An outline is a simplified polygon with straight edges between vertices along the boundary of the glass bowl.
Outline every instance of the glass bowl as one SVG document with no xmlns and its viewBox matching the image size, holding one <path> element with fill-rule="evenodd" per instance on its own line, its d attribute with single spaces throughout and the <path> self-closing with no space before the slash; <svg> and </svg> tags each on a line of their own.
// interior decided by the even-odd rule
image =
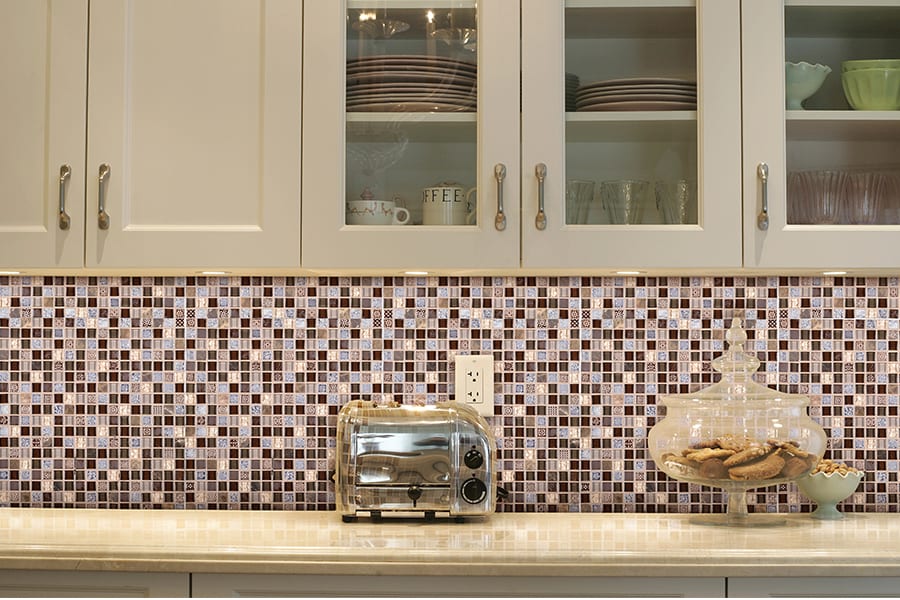
<svg viewBox="0 0 900 600">
<path fill-rule="evenodd" d="M 788 483 L 804 476 L 816 466 L 824 453 L 827 439 L 824 431 L 807 413 L 808 400 L 806 396 L 778 392 L 756 383 L 753 377 L 760 364 L 758 359 L 744 351 L 746 336 L 739 319 L 735 319 L 726 336 L 729 347 L 721 356 L 713 360 L 713 368 L 721 374 L 721 381 L 696 392 L 680 395 L 661 396 L 659 402 L 666 409 L 665 416 L 653 426 L 648 435 L 649 451 L 657 467 L 673 479 L 721 489 L 727 493 L 727 508 L 724 514 L 695 515 L 693 522 L 706 524 L 747 526 L 782 524 L 784 519 L 770 518 L 754 519 L 747 513 L 746 490 Z"/>
</svg>

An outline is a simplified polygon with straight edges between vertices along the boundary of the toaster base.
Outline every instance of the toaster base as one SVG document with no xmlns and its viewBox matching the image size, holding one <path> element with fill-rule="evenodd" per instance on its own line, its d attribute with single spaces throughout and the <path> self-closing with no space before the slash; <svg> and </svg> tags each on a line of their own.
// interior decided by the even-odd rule
<svg viewBox="0 0 900 600">
<path fill-rule="evenodd" d="M 433 521 L 437 520 L 439 515 L 443 518 L 451 519 L 458 523 L 465 522 L 466 517 L 458 515 L 452 515 L 448 512 L 444 511 L 400 511 L 360 510 L 353 514 L 341 514 L 342 522 L 347 523 L 355 522 L 361 517 L 368 513 L 368 517 L 373 521 L 381 521 L 384 517 L 414 519 L 418 520 Z"/>
</svg>

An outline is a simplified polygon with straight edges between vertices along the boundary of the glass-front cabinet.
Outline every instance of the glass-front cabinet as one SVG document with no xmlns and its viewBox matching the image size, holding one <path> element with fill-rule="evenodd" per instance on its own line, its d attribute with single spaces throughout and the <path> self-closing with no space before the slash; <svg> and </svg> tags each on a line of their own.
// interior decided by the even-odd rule
<svg viewBox="0 0 900 600">
<path fill-rule="evenodd" d="M 744 188 L 745 267 L 836 270 L 897 268 L 897 243 L 900 235 L 900 7 L 898 0 L 757 0 L 743 3 L 744 149 Z"/>
<path fill-rule="evenodd" d="M 413 271 L 465 270 L 650 269 L 732 268 L 741 267 L 741 233 L 740 1 L 732 0 L 306 0 L 304 21 L 303 260 L 304 267 Z"/>
</svg>

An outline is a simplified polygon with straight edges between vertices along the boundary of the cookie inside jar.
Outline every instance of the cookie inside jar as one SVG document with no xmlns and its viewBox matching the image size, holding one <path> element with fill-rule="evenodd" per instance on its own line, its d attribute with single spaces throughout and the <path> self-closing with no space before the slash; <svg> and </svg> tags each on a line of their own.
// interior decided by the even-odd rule
<svg viewBox="0 0 900 600">
<path fill-rule="evenodd" d="M 815 468 L 826 449 L 826 437 L 822 427 L 808 415 L 809 400 L 805 395 L 786 393 L 762 385 L 754 380 L 760 361 L 745 349 L 747 336 L 736 318 L 725 336 L 728 346 L 722 355 L 712 361 L 713 369 L 722 375 L 718 382 L 692 393 L 658 396 L 656 403 L 665 410 L 648 434 L 648 448 L 655 465 L 672 479 L 718 488 L 727 492 L 727 505 L 719 509 L 727 524 L 748 524 L 746 490 L 797 480 Z M 667 485 L 664 478 L 658 484 L 661 490 Z"/>
</svg>

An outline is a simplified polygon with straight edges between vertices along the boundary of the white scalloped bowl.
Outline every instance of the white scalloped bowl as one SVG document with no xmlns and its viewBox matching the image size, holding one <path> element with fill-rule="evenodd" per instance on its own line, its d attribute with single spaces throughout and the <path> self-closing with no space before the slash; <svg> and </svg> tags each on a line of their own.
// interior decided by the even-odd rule
<svg viewBox="0 0 900 600">
<path fill-rule="evenodd" d="M 802 102 L 817 92 L 824 82 L 826 77 L 832 70 L 828 65 L 814 64 L 802 61 L 798 63 L 785 62 L 785 87 L 786 109 L 791 110 L 803 110 Z"/>
<path fill-rule="evenodd" d="M 844 515 L 835 506 L 853 494 L 864 476 L 864 472 L 858 471 L 845 474 L 835 473 L 817 473 L 804 476 L 796 480 L 798 486 L 802 493 L 817 504 L 816 510 L 810 515 L 814 518 L 828 520 L 842 519 Z"/>
</svg>

